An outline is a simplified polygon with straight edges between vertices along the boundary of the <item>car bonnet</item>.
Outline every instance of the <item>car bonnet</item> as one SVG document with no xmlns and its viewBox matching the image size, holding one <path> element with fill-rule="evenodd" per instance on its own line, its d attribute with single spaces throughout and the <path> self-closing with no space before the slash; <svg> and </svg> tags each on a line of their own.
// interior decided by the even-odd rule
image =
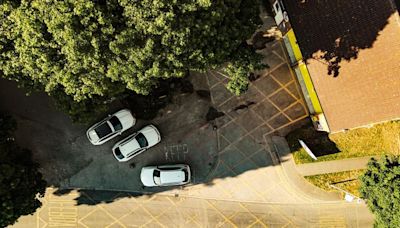
<svg viewBox="0 0 400 228">
<path fill-rule="evenodd" d="M 147 141 L 148 141 L 149 147 L 153 146 L 158 143 L 160 142 L 160 136 L 158 130 L 154 129 L 154 127 L 152 126 L 147 126 L 143 129 L 139 131 L 145 136 Z"/>
<path fill-rule="evenodd" d="M 135 120 L 131 113 L 128 111 L 123 111 L 125 112 L 120 112 L 114 115 L 119 119 L 123 127 L 123 129 L 125 129 L 129 128 L 135 124 Z"/>
<path fill-rule="evenodd" d="M 147 186 L 155 186 L 154 180 L 153 177 L 154 168 L 149 168 L 147 167 L 142 169 L 140 177 L 143 184 Z"/>
<path fill-rule="evenodd" d="M 88 133 L 88 135 L 91 141 L 93 142 L 97 142 L 99 139 L 98 135 L 97 134 L 94 129 L 91 129 Z"/>
</svg>

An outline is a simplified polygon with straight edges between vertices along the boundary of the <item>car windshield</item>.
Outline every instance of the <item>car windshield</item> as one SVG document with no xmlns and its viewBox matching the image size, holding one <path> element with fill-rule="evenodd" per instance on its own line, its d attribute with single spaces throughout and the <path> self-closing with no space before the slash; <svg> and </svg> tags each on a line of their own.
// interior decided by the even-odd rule
<svg viewBox="0 0 400 228">
<path fill-rule="evenodd" d="M 189 172 L 188 174 L 187 170 L 184 169 L 183 172 L 184 170 L 185 177 L 184 182 L 187 182 L 189 178 Z"/>
<path fill-rule="evenodd" d="M 112 130 L 109 126 L 107 122 L 104 122 L 104 123 L 100 125 L 95 128 L 95 131 L 100 139 L 110 134 L 111 132 L 112 134 Z"/>
<path fill-rule="evenodd" d="M 122 159 L 125 157 L 121 154 L 120 148 L 119 150 L 118 146 L 115 150 L 115 154 L 117 158 Z"/>
<path fill-rule="evenodd" d="M 154 182 L 155 184 L 159 185 L 161 184 L 160 175 L 160 171 L 158 170 L 154 170 L 153 174 Z"/>
<path fill-rule="evenodd" d="M 148 144 L 147 140 L 143 134 L 141 133 L 139 133 L 136 137 L 136 139 L 139 144 L 141 148 L 149 146 L 148 145 Z"/>
<path fill-rule="evenodd" d="M 116 132 L 117 131 L 118 131 L 122 129 L 122 125 L 118 118 L 115 116 L 114 116 L 109 119 L 111 120 L 109 120 Z"/>
</svg>

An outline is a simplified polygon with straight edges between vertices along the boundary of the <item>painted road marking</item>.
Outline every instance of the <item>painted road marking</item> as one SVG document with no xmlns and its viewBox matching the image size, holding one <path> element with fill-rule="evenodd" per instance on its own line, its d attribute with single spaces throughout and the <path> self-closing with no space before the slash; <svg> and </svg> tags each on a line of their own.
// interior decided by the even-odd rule
<svg viewBox="0 0 400 228">
<path fill-rule="evenodd" d="M 173 145 L 165 146 L 164 149 L 165 153 L 165 157 L 166 161 L 184 161 L 186 160 L 186 156 L 188 153 L 188 148 L 187 144 L 179 144 L 177 145 Z"/>
<path fill-rule="evenodd" d="M 78 215 L 78 209 L 76 205 L 75 198 L 79 196 L 77 192 L 72 192 L 64 197 L 56 196 L 52 194 L 48 197 L 48 223 L 49 227 L 77 227 Z"/>
<path fill-rule="evenodd" d="M 329 211 L 329 209 L 325 209 L 319 217 L 319 226 L 322 227 L 347 227 L 346 225 L 346 221 L 344 216 L 340 214 L 339 215 L 337 211 Z"/>
</svg>

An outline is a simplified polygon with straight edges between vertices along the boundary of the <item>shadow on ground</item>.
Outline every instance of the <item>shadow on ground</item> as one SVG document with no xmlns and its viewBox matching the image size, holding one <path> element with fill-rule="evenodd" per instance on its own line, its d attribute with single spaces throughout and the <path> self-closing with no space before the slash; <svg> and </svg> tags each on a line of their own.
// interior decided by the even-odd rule
<svg viewBox="0 0 400 228">
<path fill-rule="evenodd" d="M 316 131 L 312 124 L 310 119 L 307 124 L 293 131 L 286 136 L 289 146 L 292 151 L 297 151 L 302 148 L 298 140 L 301 139 L 307 145 L 317 158 L 321 156 L 332 154 L 339 153 L 340 151 L 334 142 L 329 138 L 329 133 L 322 131 Z M 310 156 L 304 155 L 308 158 Z"/>
<path fill-rule="evenodd" d="M 147 195 L 148 195 L 150 198 L 152 194 L 148 194 L 136 192 L 120 192 L 116 193 L 115 191 L 108 191 L 88 190 L 76 190 L 79 194 L 78 198 L 73 199 L 77 202 L 77 205 L 95 205 L 103 203 L 111 203 L 120 198 L 124 198 L 139 197 Z M 73 189 L 57 189 L 53 194 L 57 196 L 66 195 L 75 190 Z"/>
<path fill-rule="evenodd" d="M 78 204 L 96 204 L 100 202 L 109 202 L 122 197 L 134 197 L 162 192 L 169 192 L 183 189 L 179 187 L 157 188 L 143 188 L 139 178 L 141 166 L 184 163 L 191 165 L 193 175 L 193 185 L 203 184 L 211 187 L 215 178 L 233 177 L 245 172 L 273 164 L 267 151 L 259 144 L 249 139 L 242 144 L 233 144 L 232 149 L 237 146 L 243 150 L 248 150 L 256 153 L 251 157 L 257 162 L 239 164 L 232 170 L 227 168 L 225 173 L 214 173 L 219 159 L 219 152 L 217 132 L 218 128 L 216 121 L 226 115 L 216 110 L 212 105 L 210 92 L 204 75 L 199 74 L 187 79 L 195 84 L 193 91 L 185 91 L 168 97 L 169 101 L 159 111 L 157 116 L 152 121 L 139 119 L 135 127 L 118 138 L 101 146 L 94 146 L 89 143 L 85 135 L 87 126 L 73 124 L 65 114 L 57 110 L 48 96 L 42 93 L 36 93 L 26 96 L 24 91 L 18 88 L 16 83 L 0 79 L 0 110 L 6 111 L 15 117 L 19 126 L 16 133 L 17 140 L 21 146 L 32 150 L 34 158 L 40 165 L 40 170 L 49 186 L 59 189 L 56 194 L 65 194 L 71 189 L 80 189 L 81 196 L 76 199 Z M 159 129 L 163 138 L 162 143 L 143 154 L 125 163 L 118 163 L 114 158 L 111 152 L 111 148 L 114 143 L 150 123 L 155 124 Z M 134 108 L 133 100 L 127 102 L 114 104 L 109 111 L 111 113 L 125 107 Z M 235 159 L 239 158 L 238 153 L 229 155 Z M 124 195 L 114 191 L 130 191 Z"/>
<path fill-rule="evenodd" d="M 229 134 L 224 135 L 229 138 L 239 136 L 242 140 L 226 145 L 218 141 L 217 133 L 224 124 L 222 119 L 227 116 L 213 107 L 205 75 L 197 74 L 190 79 L 195 84 L 193 93 L 180 93 L 172 97 L 172 102 L 160 110 L 158 116 L 150 122 L 139 119 L 135 127 L 118 138 L 101 146 L 92 146 L 84 135 L 88 126 L 76 125 L 72 123 L 66 115 L 55 109 L 49 97 L 41 93 L 36 93 L 26 96 L 24 91 L 19 89 L 14 82 L 0 80 L 0 110 L 6 111 L 15 117 L 19 126 L 16 133 L 17 141 L 24 147 L 31 149 L 35 160 L 41 165 L 40 169 L 49 185 L 58 189 L 57 194 L 65 194 L 71 189 L 78 189 L 81 194 L 76 200 L 78 204 L 96 204 L 102 202 L 109 203 L 119 198 L 126 197 L 136 197 L 160 192 L 187 191 L 179 187 L 173 188 L 147 188 L 143 189 L 139 178 L 141 167 L 149 165 L 158 165 L 175 163 L 186 163 L 192 167 L 193 175 L 193 184 L 188 189 L 197 185 L 213 186 L 216 179 L 232 178 L 247 172 L 275 165 L 265 143 L 257 141 L 240 128 L 229 130 Z M 163 139 L 161 144 L 126 163 L 118 163 L 111 154 L 111 147 L 116 142 L 149 123 L 153 123 L 160 129 Z M 239 106 L 235 110 L 244 114 L 248 112 L 248 107 Z M 114 104 L 110 112 L 126 107 L 122 104 Z M 116 191 L 130 191 L 126 193 L 116 193 Z M 224 164 L 217 161 L 224 158 Z"/>
<path fill-rule="evenodd" d="M 372 47 L 380 32 L 388 24 L 388 19 L 396 10 L 392 0 L 384 0 L 380 1 L 372 0 L 353 0 L 347 1 L 337 0 L 307 1 L 290 0 L 285 2 L 290 18 L 290 22 L 294 28 L 299 45 L 306 60 L 310 58 L 321 59 L 328 63 L 327 69 L 329 75 L 339 76 L 340 62 L 344 60 L 349 61 L 356 59 L 360 50 Z"/>
<path fill-rule="evenodd" d="M 285 60 L 284 50 L 277 40 L 273 43 L 259 42 L 266 47 L 260 51 L 265 57 L 265 63 L 271 67 L 256 73 L 257 77 L 253 78 L 248 92 L 240 97 L 236 97 L 225 88 L 226 76 L 220 75 L 191 73 L 185 83 L 173 83 L 168 86 L 178 86 L 184 93 L 171 93 L 163 90 L 150 99 L 137 100 L 128 98 L 126 102 L 115 102 L 109 111 L 111 113 L 123 108 L 137 109 L 145 106 L 139 102 L 155 102 L 154 106 L 142 112 L 136 112 L 138 119 L 137 124 L 121 136 L 100 146 L 92 146 L 86 138 L 85 131 L 90 126 L 74 125 L 66 115 L 56 110 L 49 97 L 42 93 L 35 93 L 27 97 L 23 91 L 18 89 L 15 83 L 0 80 L 0 110 L 4 110 L 14 115 L 20 127 L 17 132 L 17 139 L 23 146 L 32 150 L 35 158 L 41 165 L 41 171 L 50 186 L 56 188 L 59 195 L 67 194 L 72 189 L 78 189 L 80 194 L 76 200 L 78 204 L 87 204 L 110 203 L 120 198 L 146 196 L 161 192 L 168 194 L 262 202 L 298 202 L 297 194 L 290 193 L 282 185 L 282 180 L 274 167 L 279 165 L 279 159 L 268 140 L 274 134 L 285 135 L 305 118 L 307 114 L 294 78 Z M 139 177 L 141 166 L 185 163 L 191 166 L 193 184 L 182 188 L 143 188 Z M 117 162 L 111 152 L 112 145 L 150 122 L 161 131 L 162 142 L 153 148 L 125 163 Z M 155 110 L 160 108 L 156 116 L 148 116 Z M 272 21 L 270 17 L 264 16 L 267 20 Z"/>
</svg>

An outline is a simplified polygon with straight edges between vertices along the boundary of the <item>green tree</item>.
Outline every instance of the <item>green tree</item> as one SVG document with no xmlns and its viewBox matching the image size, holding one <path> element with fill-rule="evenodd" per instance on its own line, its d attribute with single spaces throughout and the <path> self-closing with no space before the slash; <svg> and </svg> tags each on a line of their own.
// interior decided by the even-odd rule
<svg viewBox="0 0 400 228">
<path fill-rule="evenodd" d="M 18 82 L 25 87 L 40 89 L 50 93 L 60 90 L 77 102 L 93 98 L 109 99 L 118 95 L 127 89 L 143 95 L 147 95 L 160 79 L 185 76 L 189 70 L 200 71 L 219 67 L 227 62 L 229 66 L 228 72 L 232 79 L 229 88 L 236 93 L 243 91 L 247 84 L 248 71 L 255 69 L 261 56 L 242 43 L 249 38 L 261 22 L 259 18 L 259 0 L 199 0 L 195 1 L 181 0 L 143 0 L 139 1 L 123 0 L 23 0 L 19 1 L 9 0 L 1 0 L 0 5 L 0 75 Z"/>
<path fill-rule="evenodd" d="M 375 227 L 400 227 L 400 157 L 393 157 L 385 156 L 378 161 L 372 158 L 368 164 L 368 168 L 364 175 L 361 176 L 361 185 L 360 189 L 361 197 L 365 199 L 369 208 L 375 215 Z"/>
<path fill-rule="evenodd" d="M 38 170 L 38 165 L 32 161 L 31 152 L 21 148 L 14 142 L 12 134 L 16 128 L 16 122 L 11 117 L 0 114 L 0 197 L 0 227 L 4 227 L 13 224 L 20 216 L 34 213 L 37 208 L 41 206 L 41 202 L 37 199 L 37 195 L 41 196 L 45 193 L 46 183 L 42 178 L 42 174 Z"/>
<path fill-rule="evenodd" d="M 50 94 L 53 99 L 55 106 L 60 110 L 64 111 L 70 117 L 73 122 L 82 123 L 89 123 L 93 122 L 103 115 L 108 110 L 108 106 L 111 100 L 109 102 L 103 98 L 98 96 L 94 96 L 90 99 L 86 99 L 78 101 L 74 101 L 73 97 L 65 94 L 63 90 L 54 90 Z"/>
</svg>

